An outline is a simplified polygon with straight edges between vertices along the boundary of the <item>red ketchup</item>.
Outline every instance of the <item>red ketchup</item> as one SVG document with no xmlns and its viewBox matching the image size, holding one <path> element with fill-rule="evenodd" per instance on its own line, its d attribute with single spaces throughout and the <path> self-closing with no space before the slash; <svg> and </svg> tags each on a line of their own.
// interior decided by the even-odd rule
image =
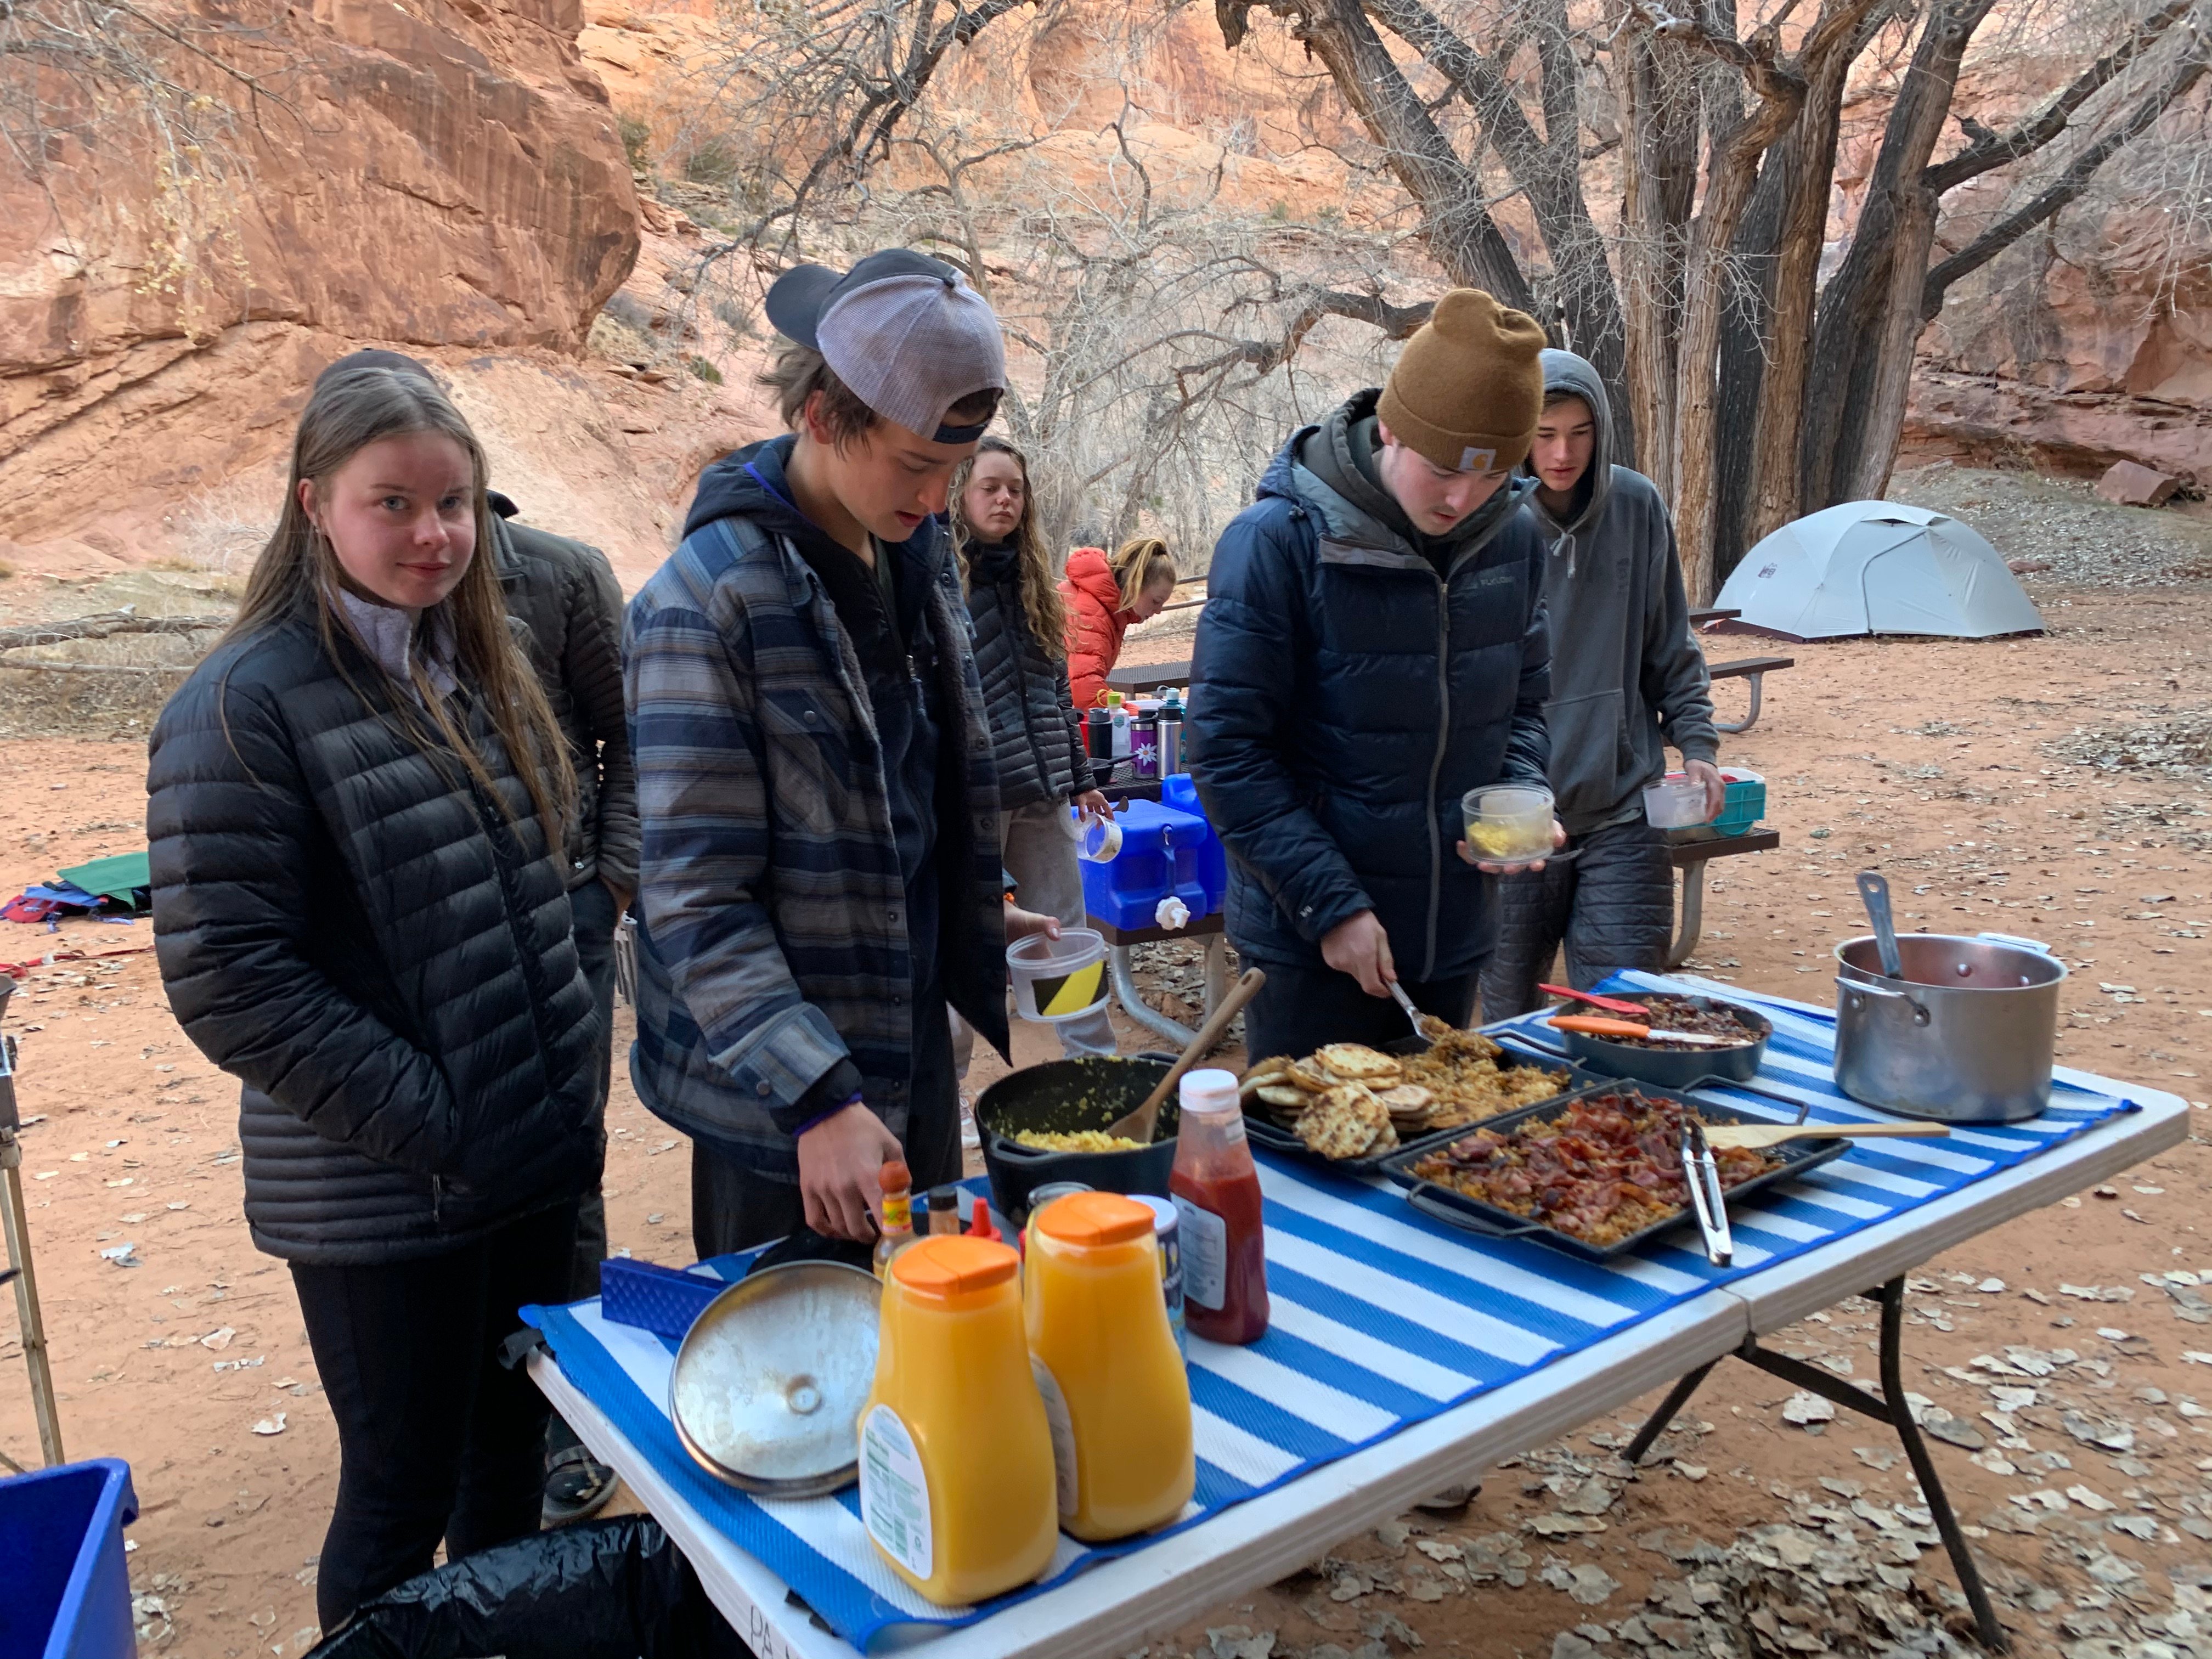
<svg viewBox="0 0 2212 1659">
<path fill-rule="evenodd" d="M 1187 1327 L 1191 1334 L 1223 1343 L 1250 1344 L 1264 1334 L 1269 1323 L 1261 1188 L 1245 1133 L 1236 1077 L 1224 1070 L 1194 1070 L 1181 1079 L 1181 1124 L 1170 1188 L 1178 1210 Z"/>
</svg>

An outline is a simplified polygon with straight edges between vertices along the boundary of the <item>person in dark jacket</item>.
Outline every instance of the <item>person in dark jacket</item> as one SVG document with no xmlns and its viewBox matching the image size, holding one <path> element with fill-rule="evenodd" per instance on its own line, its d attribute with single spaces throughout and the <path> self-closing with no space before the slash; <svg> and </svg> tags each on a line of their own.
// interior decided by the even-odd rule
<svg viewBox="0 0 2212 1659">
<path fill-rule="evenodd" d="M 1534 483 L 1512 479 L 1540 413 L 1540 328 L 1480 290 L 1452 289 L 1404 349 L 1384 388 L 1359 392 L 1322 422 L 1293 434 L 1217 544 L 1197 634 L 1186 744 L 1199 796 L 1232 860 L 1225 926 L 1241 956 L 1269 975 L 1245 1015 L 1252 1056 L 1304 1054 L 1328 1041 L 1386 1042 L 1406 1035 L 1406 1018 L 1387 998 L 1397 981 L 1423 1011 L 1464 1025 L 1494 927 L 1486 877 L 1455 857 L 1464 793 L 1495 782 L 1544 780 L 1548 647 L 1540 605 L 1543 544 L 1520 506 Z"/>
<path fill-rule="evenodd" d="M 1666 772 L 1665 744 L 1681 752 L 1687 777 L 1704 787 L 1707 815 L 1717 816 L 1725 802 L 1706 663 L 1694 640 L 1669 514 L 1654 485 L 1608 455 L 1609 404 L 1601 376 L 1589 362 L 1564 350 L 1542 353 L 1547 400 L 1528 465 L 1538 487 L 1526 507 L 1547 546 L 1543 590 L 1553 635 L 1549 776 L 1559 814 L 1578 857 L 1504 887 L 1498 946 L 1481 975 L 1485 1020 L 1524 1014 L 1543 1001 L 1537 988 L 1564 943 L 1567 983 L 1588 990 L 1615 969 L 1662 968 L 1674 921 L 1674 875 L 1663 836 L 1645 821 L 1641 793 Z"/>
<path fill-rule="evenodd" d="M 172 1009 L 195 1046 L 240 1081 L 246 1214 L 257 1247 L 288 1262 L 341 1443 L 340 1485 L 316 1585 L 322 1625 L 335 1631 L 360 1603 L 430 1566 L 441 1539 L 454 1557 L 537 1530 L 546 1405 L 527 1378 L 495 1358 L 523 1304 L 566 1297 L 580 1195 L 598 1179 L 601 1154 L 590 992 L 578 965 L 561 852 L 572 781 L 565 742 L 500 603 L 482 448 L 453 404 L 422 378 L 365 367 L 321 381 L 301 415 L 281 520 L 255 567 L 236 623 L 163 709 L 151 743 L 149 822 L 157 957 Z"/>
<path fill-rule="evenodd" d="M 678 549 L 629 605 L 623 653 L 641 819 L 638 1026 L 631 1075 L 647 1109 L 693 1137 L 693 1240 L 702 1255 L 728 1252 L 798 1230 L 865 1241 L 879 1215 L 881 1165 L 902 1155 L 919 1188 L 957 1178 L 961 1158 L 947 1005 L 1006 1052 L 1005 921 L 993 751 L 956 570 L 942 523 L 951 472 L 981 438 L 1006 384 L 1002 336 L 988 306 L 948 265 L 902 250 L 865 258 L 848 274 L 804 265 L 781 276 L 768 294 L 768 315 L 787 341 L 767 379 L 793 433 L 739 450 L 705 471 Z"/>
<path fill-rule="evenodd" d="M 971 462 L 955 477 L 951 490 L 953 543 L 965 576 L 977 669 L 993 734 L 999 780 L 1000 856 L 1026 909 L 1049 915 L 1066 926 L 1081 926 L 1087 913 L 1068 808 L 1103 817 L 1111 808 L 1096 786 L 1070 690 L 1066 610 L 1036 519 L 1025 458 L 1011 442 L 987 435 Z M 1103 1007 L 1089 1015 L 1057 1024 L 1062 1053 L 1071 1057 L 1115 1054 L 1118 1045 Z M 954 1038 L 958 1072 L 964 1079 L 973 1034 L 957 1023 Z"/>
<path fill-rule="evenodd" d="M 576 789 L 574 810 L 568 815 L 565 862 L 577 953 L 592 995 L 599 1033 L 599 1092 L 602 1123 L 611 1066 L 615 930 L 636 885 L 637 832 L 635 776 L 629 757 L 619 655 L 623 599 L 607 557 L 596 548 L 520 523 L 517 504 L 499 490 L 489 490 L 495 568 L 507 614 L 527 629 L 526 653 L 568 744 Z M 617 1483 L 613 1469 L 592 1458 L 558 1414 L 549 1419 L 544 1524 L 562 1524 L 595 1514 L 611 1498 Z M 568 1300 L 595 1297 L 608 1244 L 603 1195 L 595 1183 L 581 1201 Z M 366 366 L 416 375 L 445 390 L 429 367 L 399 352 L 367 349 L 340 358 L 324 370 L 319 380 Z"/>
</svg>

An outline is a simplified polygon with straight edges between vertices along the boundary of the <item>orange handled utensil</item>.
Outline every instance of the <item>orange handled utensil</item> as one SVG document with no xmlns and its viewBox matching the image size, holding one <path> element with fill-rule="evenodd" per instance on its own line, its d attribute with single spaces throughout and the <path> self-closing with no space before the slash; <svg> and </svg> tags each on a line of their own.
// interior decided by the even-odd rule
<svg viewBox="0 0 2212 1659">
<path fill-rule="evenodd" d="M 1599 1037 L 1632 1040 L 1648 1040 L 1694 1046 L 1740 1046 L 1740 1040 L 1654 1028 L 1626 1020 L 1597 1016 L 1567 1015 L 1553 1018 L 1548 1023 L 1553 1029 Z"/>
<path fill-rule="evenodd" d="M 1547 994 L 1583 1003 L 1607 1012 L 1635 1018 L 1647 1015 L 1648 1010 L 1644 1005 L 1577 990 L 1561 985 L 1540 983 L 1537 989 Z"/>
</svg>

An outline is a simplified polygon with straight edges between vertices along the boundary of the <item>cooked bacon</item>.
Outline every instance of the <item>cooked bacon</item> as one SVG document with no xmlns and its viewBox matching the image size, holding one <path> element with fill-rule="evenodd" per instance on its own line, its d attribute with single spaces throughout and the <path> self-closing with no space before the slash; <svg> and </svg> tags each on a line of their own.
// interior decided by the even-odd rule
<svg viewBox="0 0 2212 1659">
<path fill-rule="evenodd" d="M 1491 1206 L 1601 1246 L 1615 1243 L 1680 1212 L 1687 1201 L 1679 1153 L 1679 1138 L 1691 1112 L 1679 1103 L 1609 1093 L 1580 1101 L 1549 1120 L 1525 1121 L 1504 1134 L 1485 1128 L 1414 1163 L 1412 1173 Z M 1780 1166 L 1774 1154 L 1728 1148 L 1715 1154 L 1723 1187 L 1735 1187 Z"/>
</svg>

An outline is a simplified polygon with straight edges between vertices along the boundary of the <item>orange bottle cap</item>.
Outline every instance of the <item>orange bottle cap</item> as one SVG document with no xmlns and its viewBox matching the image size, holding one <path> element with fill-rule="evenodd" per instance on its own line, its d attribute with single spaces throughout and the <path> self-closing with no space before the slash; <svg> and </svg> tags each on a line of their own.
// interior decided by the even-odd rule
<svg viewBox="0 0 2212 1659">
<path fill-rule="evenodd" d="M 923 1297 L 947 1299 L 979 1292 L 1012 1279 L 1019 1261 L 1012 1247 L 964 1237 L 945 1235 L 923 1238 L 895 1259 L 890 1270 L 903 1289 Z"/>
<path fill-rule="evenodd" d="M 1054 1240 L 1080 1247 L 1100 1247 L 1152 1237 L 1155 1225 L 1155 1212 L 1148 1206 L 1120 1194 L 1094 1191 L 1068 1194 L 1051 1201 L 1038 1213 L 1033 1224 L 1037 1230 Z"/>
<path fill-rule="evenodd" d="M 885 1162 L 879 1170 L 878 1181 L 880 1190 L 886 1193 L 911 1188 L 911 1177 L 908 1167 L 903 1160 L 893 1159 Z"/>
</svg>

